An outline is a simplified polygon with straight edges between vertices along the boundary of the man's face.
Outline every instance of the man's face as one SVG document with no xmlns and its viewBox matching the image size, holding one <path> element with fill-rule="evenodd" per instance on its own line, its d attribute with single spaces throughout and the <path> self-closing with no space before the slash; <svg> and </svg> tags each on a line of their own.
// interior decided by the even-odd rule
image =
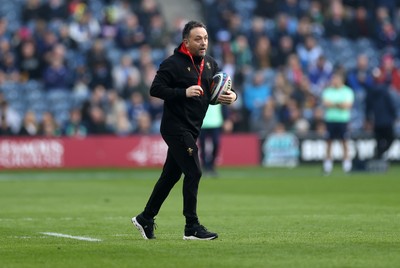
<svg viewBox="0 0 400 268">
<path fill-rule="evenodd" d="M 202 57 L 206 55 L 206 51 L 208 46 L 208 35 L 206 30 L 202 27 L 196 27 L 191 30 L 188 39 L 185 39 L 184 42 L 186 46 L 190 53 L 194 56 L 202 56 Z"/>
<path fill-rule="evenodd" d="M 343 81 L 341 76 L 336 74 L 332 76 L 332 84 L 334 88 L 339 88 L 343 85 Z"/>
</svg>

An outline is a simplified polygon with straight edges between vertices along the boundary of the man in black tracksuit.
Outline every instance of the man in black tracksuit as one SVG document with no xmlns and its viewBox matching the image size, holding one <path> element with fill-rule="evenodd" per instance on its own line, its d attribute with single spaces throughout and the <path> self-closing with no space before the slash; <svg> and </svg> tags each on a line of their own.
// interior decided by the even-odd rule
<svg viewBox="0 0 400 268">
<path fill-rule="evenodd" d="M 186 219 L 184 239 L 193 239 L 210 240 L 219 237 L 216 233 L 209 232 L 204 226 L 200 225 L 196 210 L 197 206 L 197 197 L 199 181 L 202 174 L 196 142 L 199 135 L 202 123 L 209 105 L 211 94 L 210 89 L 213 76 L 219 69 L 215 60 L 206 54 L 208 43 L 208 35 L 204 24 L 194 21 L 190 21 L 185 26 L 182 33 L 183 42 L 175 49 L 174 54 L 162 62 L 152 84 L 150 91 L 150 95 L 164 100 L 164 108 L 160 131 L 163 138 L 168 146 L 167 157 L 160 177 L 156 184 L 143 212 L 131 220 L 145 239 L 154 239 L 154 218 L 158 213 L 161 206 L 167 197 L 170 191 L 184 173 L 183 192 L 183 213 Z M 230 91 L 219 97 L 220 104 L 232 104 L 237 97 L 234 91 Z"/>
<path fill-rule="evenodd" d="M 387 83 L 377 84 L 367 88 L 367 92 L 365 109 L 366 115 L 366 121 L 369 125 L 373 126 L 373 131 L 376 142 L 375 159 L 382 159 L 383 154 L 389 149 L 394 140 L 394 126 L 396 119 L 396 109 L 394 101 L 391 96 L 389 91 L 390 82 L 385 82 Z"/>
</svg>

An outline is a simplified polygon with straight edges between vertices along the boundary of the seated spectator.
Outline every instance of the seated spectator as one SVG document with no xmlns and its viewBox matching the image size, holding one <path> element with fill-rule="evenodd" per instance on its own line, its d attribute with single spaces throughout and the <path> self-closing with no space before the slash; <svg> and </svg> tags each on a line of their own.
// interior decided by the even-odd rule
<svg viewBox="0 0 400 268">
<path fill-rule="evenodd" d="M 262 109 L 266 102 L 270 99 L 271 95 L 271 90 L 270 86 L 265 79 L 263 72 L 257 71 L 252 78 L 251 76 L 249 83 L 248 81 L 244 86 L 243 97 L 244 108 L 245 107 L 249 113 L 251 120 L 254 120 L 260 116 Z"/>
<path fill-rule="evenodd" d="M 27 111 L 25 114 L 22 126 L 18 134 L 20 135 L 18 136 L 37 136 L 39 133 L 39 125 L 34 112 L 32 111 Z"/>
<path fill-rule="evenodd" d="M 5 120 L 7 125 L 10 126 L 11 130 L 13 134 L 17 134 L 19 131 L 21 127 L 21 122 L 22 120 L 20 115 L 11 107 L 9 105 L 7 101 L 4 97 L 3 93 L 0 92 L 0 116 Z"/>
<path fill-rule="evenodd" d="M 145 100 L 142 94 L 138 92 L 133 92 L 128 103 L 128 111 L 127 109 L 128 116 L 134 129 L 136 129 L 138 122 L 139 115 L 142 113 L 148 113 L 149 109 L 149 105 L 148 104 Z"/>
<path fill-rule="evenodd" d="M 311 132 L 319 137 L 324 138 L 325 138 L 326 134 L 326 127 L 324 117 L 324 109 L 321 107 L 316 107 L 313 111 L 313 115 L 311 120 L 310 123 L 310 131 L 313 131 Z"/>
<path fill-rule="evenodd" d="M 10 136 L 15 134 L 15 130 L 14 132 L 10 123 L 14 123 L 15 125 L 15 120 L 13 119 L 16 119 L 20 121 L 19 116 L 18 118 L 14 117 L 18 115 L 14 111 L 8 107 L 8 104 L 1 93 L 0 94 L 0 136 Z M 18 128 L 21 126 L 17 126 Z"/>
<path fill-rule="evenodd" d="M 257 16 L 264 17 L 270 20 L 273 20 L 275 17 L 277 13 L 278 9 L 278 2 L 275 0 L 256 0 L 256 7 L 254 11 L 254 15 Z"/>
<path fill-rule="evenodd" d="M 153 134 L 153 131 L 150 114 L 146 112 L 141 112 L 137 117 L 137 123 L 134 132 L 134 134 L 139 135 L 137 134 L 144 135 L 148 135 Z"/>
<path fill-rule="evenodd" d="M 107 93 L 106 105 L 104 110 L 106 115 L 106 121 L 107 125 L 113 129 L 117 129 L 118 121 L 123 113 L 127 114 L 127 110 L 125 101 L 121 99 L 116 90 L 109 90 Z"/>
<path fill-rule="evenodd" d="M 308 70 L 308 78 L 310 82 L 311 92 L 315 97 L 319 98 L 324 88 L 330 83 L 331 77 L 333 73 L 333 67 L 331 63 L 322 55 L 321 54 L 315 63 L 315 64 L 311 65 Z"/>
<path fill-rule="evenodd" d="M 324 21 L 325 36 L 333 41 L 337 39 L 348 38 L 350 34 L 350 32 L 349 32 L 351 28 L 348 22 L 345 17 L 345 11 L 343 6 L 341 2 L 339 1 L 332 1 L 331 6 L 330 12 L 331 12 L 327 18 Z"/>
<path fill-rule="evenodd" d="M 158 3 L 154 0 L 146 0 L 144 1 L 142 0 L 137 14 L 138 14 L 138 18 L 141 25 L 143 25 L 144 31 L 147 37 L 148 36 L 150 35 L 151 27 L 152 27 L 151 23 L 153 19 L 154 18 L 160 15 L 161 13 Z"/>
<path fill-rule="evenodd" d="M 106 122 L 106 118 L 104 110 L 98 106 L 94 106 L 90 108 L 90 118 L 88 126 L 88 134 L 93 135 L 101 135 L 112 134 L 112 132 L 110 128 L 107 124 Z"/>
<path fill-rule="evenodd" d="M 232 53 L 234 54 L 236 61 L 236 67 L 238 70 L 242 70 L 247 67 L 251 66 L 252 60 L 252 54 L 251 49 L 249 46 L 247 38 L 245 35 L 239 35 L 232 41 L 231 46 Z"/>
<path fill-rule="evenodd" d="M 128 80 L 130 79 L 136 81 L 140 81 L 140 73 L 139 69 L 135 66 L 133 65 L 133 61 L 130 55 L 131 54 L 126 54 L 121 57 L 121 59 L 120 64 L 114 66 L 112 70 L 113 84 L 115 88 L 120 94 L 120 95 L 124 95 L 123 93 L 124 89 L 128 86 Z"/>
<path fill-rule="evenodd" d="M 52 57 L 54 47 L 58 45 L 58 40 L 57 35 L 53 32 L 46 28 L 42 32 L 38 31 L 33 34 L 38 35 L 34 37 L 36 41 L 37 39 L 37 50 L 38 54 L 45 63 L 50 64 Z"/>
<path fill-rule="evenodd" d="M 375 79 L 378 84 L 382 84 L 387 83 L 392 89 L 400 94 L 400 70 L 395 64 L 395 62 L 393 56 L 389 54 L 385 54 L 382 58 L 380 67 L 375 69 L 374 70 L 373 74 Z"/>
<path fill-rule="evenodd" d="M 296 33 L 294 37 L 296 48 L 300 45 L 298 44 L 304 44 L 307 37 L 310 36 L 315 37 L 313 38 L 320 37 L 320 35 L 317 31 L 313 29 L 313 25 L 310 16 L 306 15 L 305 15 L 300 18 L 299 19 L 296 30 Z"/>
<path fill-rule="evenodd" d="M 400 116 L 400 68 L 395 65 L 394 59 L 392 55 L 387 54 L 382 57 L 381 67 L 373 69 L 373 74 L 375 83 L 380 87 L 387 87 L 395 102 L 395 107 L 397 107 L 397 115 Z"/>
<path fill-rule="evenodd" d="M 109 66 L 110 69 L 111 63 L 107 57 L 107 52 L 105 48 L 104 43 L 102 39 L 94 39 L 93 42 L 92 46 L 86 51 L 86 63 L 89 69 L 89 70 L 94 69 L 96 65 L 100 63 L 104 63 L 105 65 Z"/>
<path fill-rule="evenodd" d="M 278 44 L 280 39 L 285 36 L 289 36 L 293 37 L 295 34 L 297 25 L 291 22 L 294 22 L 292 21 L 291 21 L 289 15 L 284 13 L 278 13 L 276 16 L 276 24 L 275 28 L 273 32 L 272 39 L 273 44 Z"/>
<path fill-rule="evenodd" d="M 86 50 L 89 48 L 93 40 L 97 38 L 100 34 L 101 29 L 100 24 L 97 19 L 93 17 L 91 12 L 85 7 L 82 14 L 76 14 L 75 19 L 70 24 L 69 30 L 70 32 L 70 36 L 78 45 L 81 49 Z"/>
<path fill-rule="evenodd" d="M 126 84 L 122 91 L 121 95 L 125 100 L 129 100 L 129 99 L 132 94 L 132 93 L 137 92 L 141 93 L 143 96 L 148 93 L 148 88 L 144 82 L 141 76 L 141 74 L 137 75 L 131 75 L 129 76 Z"/>
<path fill-rule="evenodd" d="M 105 87 L 101 85 L 96 85 L 98 86 L 95 86 L 91 94 L 89 99 L 88 99 L 83 102 L 81 110 L 82 110 L 82 120 L 87 126 L 90 122 L 91 118 L 90 112 L 91 114 L 91 108 L 96 106 L 102 108 L 100 109 L 105 109 L 106 105 L 106 91 Z"/>
<path fill-rule="evenodd" d="M 22 7 L 21 16 L 21 20 L 24 25 L 27 25 L 32 22 L 39 19 L 43 19 L 43 9 L 41 4 L 41 0 L 27 0 L 23 6 Z"/>
<path fill-rule="evenodd" d="M 69 50 L 76 51 L 78 48 L 78 44 L 75 40 L 71 38 L 69 30 L 69 26 L 67 23 L 63 23 L 59 25 L 58 30 L 58 43 L 61 44 Z"/>
<path fill-rule="evenodd" d="M 118 136 L 124 136 L 131 135 L 133 132 L 133 128 L 131 123 L 127 115 L 126 111 L 118 111 L 116 115 L 116 121 L 114 126 L 113 127 L 113 133 Z"/>
<path fill-rule="evenodd" d="M 298 106 L 299 107 L 303 110 L 303 116 L 308 119 L 310 116 L 305 115 L 310 111 L 307 109 L 313 109 L 314 102 L 313 99 L 315 99 L 311 91 L 311 87 L 309 79 L 305 76 L 304 76 L 301 82 L 294 89 L 291 95 L 290 94 L 290 99 L 294 100 Z"/>
<path fill-rule="evenodd" d="M 302 67 L 303 69 L 307 70 L 310 66 L 315 65 L 318 59 L 322 54 L 322 48 L 318 45 L 316 40 L 314 36 L 309 35 L 305 37 L 304 43 L 301 43 L 296 46 L 296 50 Z"/>
<path fill-rule="evenodd" d="M 49 22 L 50 21 L 58 20 L 59 21 L 63 21 L 67 20 L 69 16 L 68 7 L 64 0 L 50 0 L 45 2 L 41 5 L 42 10 L 41 18 L 42 18 Z"/>
<path fill-rule="evenodd" d="M 272 67 L 271 60 L 272 62 L 272 49 L 270 41 L 268 37 L 266 36 L 261 36 L 263 37 L 259 37 L 256 43 L 253 54 L 254 54 L 253 61 L 254 62 L 253 66 L 257 68 L 262 70 L 269 69 Z"/>
<path fill-rule="evenodd" d="M 310 3 L 309 9 L 307 14 L 310 18 L 311 20 L 312 32 L 318 36 L 322 36 L 324 31 L 323 27 L 323 23 L 325 19 L 324 13 L 322 9 L 322 4 L 323 3 L 318 0 L 311 0 Z"/>
<path fill-rule="evenodd" d="M 78 64 L 74 70 L 73 69 L 74 74 L 73 72 L 74 79 L 72 87 L 72 96 L 74 100 L 74 105 L 80 105 L 85 101 L 90 98 L 90 94 L 91 94 L 89 86 L 91 79 L 91 77 L 86 64 Z"/>
<path fill-rule="evenodd" d="M 273 132 L 273 131 L 278 123 L 275 112 L 275 106 L 274 102 L 270 100 L 265 103 L 262 109 L 262 114 L 261 112 L 260 117 L 250 123 L 250 129 L 251 131 L 256 133 L 261 137 L 266 137 Z"/>
<path fill-rule="evenodd" d="M 117 12 L 115 7 L 113 6 L 110 6 L 106 7 L 104 12 L 103 17 L 100 23 L 101 30 L 100 35 L 103 39 L 113 41 L 117 34 L 118 23 L 119 17 L 117 17 Z"/>
<path fill-rule="evenodd" d="M 373 81 L 372 73 L 369 67 L 369 61 L 368 56 L 364 54 L 360 54 L 359 56 L 358 54 L 356 61 L 357 61 L 356 66 L 354 69 L 348 71 L 346 82 L 349 87 L 353 89 L 356 93 L 359 92 L 365 92 L 366 88 L 366 85 L 372 85 Z"/>
<path fill-rule="evenodd" d="M 301 5 L 300 1 L 296 0 L 282 0 L 284 1 L 279 1 L 278 10 L 280 12 L 287 14 L 292 18 L 296 19 L 300 17 L 304 14 L 304 10 L 303 9 L 304 5 L 305 4 Z"/>
<path fill-rule="evenodd" d="M 369 16 L 368 11 L 366 7 L 362 5 L 360 5 L 356 8 L 354 17 L 351 19 L 350 24 L 352 26 L 350 29 L 350 37 L 354 39 L 356 39 L 365 38 L 370 39 L 374 38 L 375 34 L 374 26 L 372 20 Z"/>
<path fill-rule="evenodd" d="M 59 127 L 52 113 L 48 112 L 44 112 L 42 116 L 42 120 L 39 124 L 39 128 L 38 135 L 46 137 L 56 137 L 61 135 L 61 132 Z"/>
<path fill-rule="evenodd" d="M 42 79 L 46 90 L 49 90 L 58 88 L 67 89 L 71 87 L 71 82 L 72 74 L 68 68 L 66 67 L 61 58 L 53 58 L 50 63 L 50 66 L 49 66 L 44 70 Z"/>
<path fill-rule="evenodd" d="M 160 15 L 156 15 L 151 17 L 149 30 L 146 36 L 146 43 L 150 45 L 153 48 L 158 49 L 162 49 L 166 47 L 168 45 L 169 41 L 168 30 L 165 23 L 164 18 Z"/>
<path fill-rule="evenodd" d="M 117 20 L 117 24 L 121 23 L 132 11 L 133 10 L 138 10 L 140 5 L 141 0 L 133 0 L 135 1 L 127 0 L 120 0 L 116 1 L 112 1 L 112 5 L 107 5 L 112 7 L 114 15 L 115 16 Z"/>
<path fill-rule="evenodd" d="M 5 81 L 18 82 L 20 79 L 20 72 L 15 61 L 15 57 L 13 53 L 8 53 L 4 55 L 0 63 L 0 81 Z"/>
<path fill-rule="evenodd" d="M 276 74 L 273 85 L 273 98 L 275 102 L 275 106 L 280 106 L 287 102 L 291 97 L 293 93 L 294 89 L 293 84 L 290 83 L 283 72 L 281 71 Z"/>
<path fill-rule="evenodd" d="M 87 57 L 88 63 L 87 62 L 89 73 L 90 71 L 91 79 L 88 85 L 92 88 L 98 85 L 102 85 L 107 89 L 113 86 L 111 73 L 112 67 L 111 63 L 106 56 L 106 53 L 103 42 L 101 40 L 97 39 L 94 43 L 91 49 L 89 49 L 87 53 Z"/>
<path fill-rule="evenodd" d="M 227 26 L 227 30 L 235 40 L 238 36 L 245 35 L 245 30 L 243 26 L 243 15 L 240 13 L 235 12 L 230 16 L 228 17 Z"/>
<path fill-rule="evenodd" d="M 13 133 L 10 126 L 9 127 L 8 123 L 6 119 L 6 116 L 2 114 L 1 116 L 0 114 L 0 136 L 12 136 L 13 134 Z"/>
<path fill-rule="evenodd" d="M 140 87 L 139 88 L 142 95 L 145 99 L 147 101 L 150 95 L 148 90 L 151 86 L 153 80 L 157 71 L 157 70 L 154 64 L 150 61 L 146 63 L 141 65 L 140 68 L 140 69 L 142 73 L 142 83 Z"/>
<path fill-rule="evenodd" d="M 288 131 L 298 132 L 302 132 L 302 134 L 305 129 L 307 130 L 309 129 L 309 125 L 306 121 L 302 116 L 300 109 L 295 100 L 291 99 L 286 102 L 285 105 L 280 107 L 278 111 L 278 118 L 279 122 L 283 124 Z"/>
<path fill-rule="evenodd" d="M 294 86 L 298 86 L 302 80 L 304 75 L 304 73 L 297 55 L 293 53 L 287 58 L 287 63 L 284 69 L 284 71 L 285 75 L 289 82 L 293 84 Z"/>
<path fill-rule="evenodd" d="M 82 115 L 80 109 L 75 108 L 70 111 L 70 117 L 63 128 L 63 135 L 70 137 L 86 137 L 88 133 L 87 127 L 86 126 L 82 121 Z"/>
<path fill-rule="evenodd" d="M 145 43 L 145 35 L 143 27 L 140 24 L 137 15 L 133 13 L 129 13 L 123 22 L 119 25 L 117 34 L 116 38 L 116 42 L 120 48 L 125 50 L 138 48 Z"/>
<path fill-rule="evenodd" d="M 400 46 L 400 37 L 392 22 L 388 21 L 386 21 L 382 24 L 381 24 L 378 30 L 377 38 L 376 39 L 378 48 L 386 52 L 391 53 L 395 55 L 397 55 L 399 51 L 398 47 Z"/>
<path fill-rule="evenodd" d="M 33 80 L 37 80 L 41 79 L 42 75 L 43 66 L 43 62 L 40 58 L 37 51 L 35 42 L 29 40 L 21 44 L 20 52 L 19 53 L 20 55 L 17 61 L 18 68 L 21 72 L 21 81 Z"/>
<path fill-rule="evenodd" d="M 273 53 L 272 62 L 272 66 L 277 69 L 281 69 L 286 65 L 289 55 L 293 54 L 295 52 L 295 48 L 294 44 L 293 39 L 292 37 L 288 35 L 284 35 L 278 40 L 278 44 L 276 50 L 277 51 Z"/>
<path fill-rule="evenodd" d="M 161 120 L 163 112 L 163 106 L 164 102 L 162 99 L 154 97 L 150 97 L 149 100 L 149 109 L 148 109 L 151 119 L 153 132 L 158 132 L 158 131 L 160 128 Z"/>
</svg>

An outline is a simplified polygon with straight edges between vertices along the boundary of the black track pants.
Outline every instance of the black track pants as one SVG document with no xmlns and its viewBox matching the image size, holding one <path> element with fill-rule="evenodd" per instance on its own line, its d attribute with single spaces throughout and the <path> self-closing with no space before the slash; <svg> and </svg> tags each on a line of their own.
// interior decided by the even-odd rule
<svg viewBox="0 0 400 268">
<path fill-rule="evenodd" d="M 202 174 L 199 160 L 198 149 L 195 138 L 190 134 L 182 136 L 162 136 L 168 146 L 167 157 L 160 177 L 156 184 L 145 208 L 144 214 L 147 216 L 152 218 L 157 215 L 161 206 L 174 186 L 179 180 L 182 174 L 184 174 L 183 191 L 183 214 L 186 218 L 186 223 L 189 224 L 198 222 L 197 211 L 197 198 L 199 182 Z"/>
</svg>

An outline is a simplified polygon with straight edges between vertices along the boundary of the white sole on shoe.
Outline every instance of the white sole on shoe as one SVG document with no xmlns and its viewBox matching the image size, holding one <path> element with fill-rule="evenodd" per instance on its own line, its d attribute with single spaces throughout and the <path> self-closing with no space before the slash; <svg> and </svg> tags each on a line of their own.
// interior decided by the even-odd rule
<svg viewBox="0 0 400 268">
<path fill-rule="evenodd" d="M 185 236 L 184 234 L 183 239 L 184 240 L 213 240 L 217 238 L 219 237 L 217 236 L 215 236 L 207 238 L 199 238 L 195 236 Z"/>
<path fill-rule="evenodd" d="M 138 222 L 136 218 L 137 217 L 133 217 L 131 220 L 133 224 L 139 231 L 144 239 L 148 240 L 149 238 L 147 237 L 143 228 Z"/>
</svg>

